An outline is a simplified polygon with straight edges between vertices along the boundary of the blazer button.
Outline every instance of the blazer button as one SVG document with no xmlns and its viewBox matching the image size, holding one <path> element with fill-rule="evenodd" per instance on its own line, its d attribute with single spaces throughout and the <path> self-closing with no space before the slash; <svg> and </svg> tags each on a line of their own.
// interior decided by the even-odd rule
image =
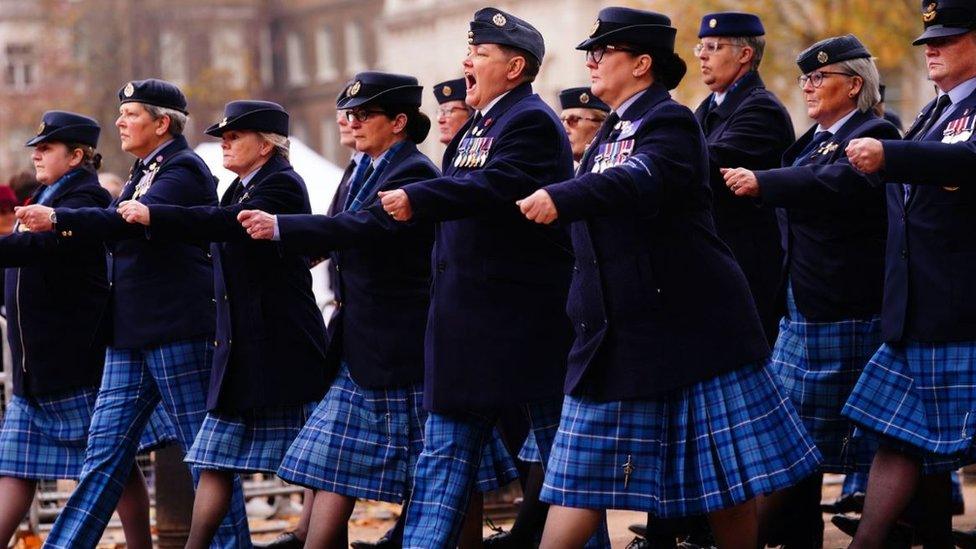
<svg viewBox="0 0 976 549">
<path fill-rule="evenodd" d="M 337 262 L 335 265 L 335 270 L 338 271 L 336 272 L 341 271 L 341 267 Z"/>
<path fill-rule="evenodd" d="M 215 298 L 213 298 L 211 299 L 212 303 L 216 303 L 217 302 Z"/>
<path fill-rule="evenodd" d="M 908 255 L 908 253 L 906 249 L 902 249 L 900 255 L 902 259 L 907 259 Z"/>
<path fill-rule="evenodd" d="M 437 272 L 442 273 L 446 270 L 446 262 L 438 262 L 437 265 Z"/>
<path fill-rule="evenodd" d="M 212 254 L 211 252 L 207 252 L 207 254 L 206 254 L 208 258 L 212 258 Z"/>
<path fill-rule="evenodd" d="M 229 301 L 229 297 L 228 294 L 225 293 L 223 297 L 224 297 L 224 301 Z"/>
<path fill-rule="evenodd" d="M 585 322 L 580 322 L 580 327 L 583 332 L 588 332 L 589 327 L 587 323 Z"/>
<path fill-rule="evenodd" d="M 578 265 L 574 265 L 573 268 L 573 272 L 575 273 L 579 273 L 580 271 Z"/>
<path fill-rule="evenodd" d="M 214 340 L 214 342 L 213 342 L 215 347 L 218 347 L 219 346 L 219 342 L 218 340 Z"/>
</svg>

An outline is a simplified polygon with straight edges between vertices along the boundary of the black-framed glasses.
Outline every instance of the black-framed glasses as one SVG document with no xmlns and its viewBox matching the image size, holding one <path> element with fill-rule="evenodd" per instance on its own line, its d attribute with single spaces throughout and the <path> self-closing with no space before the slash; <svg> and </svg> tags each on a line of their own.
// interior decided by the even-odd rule
<svg viewBox="0 0 976 549">
<path fill-rule="evenodd" d="M 797 77 L 797 82 L 800 88 L 805 88 L 807 82 L 810 82 L 814 88 L 820 88 L 822 85 L 825 78 L 830 75 L 853 77 L 858 76 L 854 74 L 845 72 L 827 71 L 817 71 L 802 75 Z"/>
<path fill-rule="evenodd" d="M 600 64 L 605 55 L 609 51 L 621 51 L 635 54 L 639 53 L 638 51 L 633 49 L 619 46 L 609 45 L 603 45 L 586 51 L 586 59 L 588 62 L 592 62 L 596 64 Z"/>
<path fill-rule="evenodd" d="M 592 121 L 590 122 L 601 123 L 605 120 L 602 118 L 591 117 L 587 117 L 576 115 L 564 115 L 560 117 L 560 120 L 570 128 L 576 128 L 581 120 Z"/>
<path fill-rule="evenodd" d="M 450 116 L 453 112 L 458 111 L 463 111 L 467 112 L 469 110 L 464 107 L 455 106 L 451 107 L 438 107 L 437 112 L 438 117 L 446 117 Z"/>
<path fill-rule="evenodd" d="M 379 114 L 385 114 L 385 112 L 381 110 L 350 109 L 349 109 L 345 111 L 346 120 L 351 123 L 358 120 L 361 123 L 367 121 L 372 115 Z"/>
<path fill-rule="evenodd" d="M 695 57 L 699 56 L 704 52 L 713 55 L 725 46 L 735 47 L 740 45 L 729 42 L 721 42 L 717 41 L 715 42 L 702 42 L 695 45 L 693 49 Z"/>
</svg>

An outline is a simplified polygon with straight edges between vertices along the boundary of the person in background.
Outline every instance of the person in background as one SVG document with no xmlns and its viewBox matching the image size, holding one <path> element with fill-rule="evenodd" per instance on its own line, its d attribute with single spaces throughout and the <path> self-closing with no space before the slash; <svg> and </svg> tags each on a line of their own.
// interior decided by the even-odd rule
<svg viewBox="0 0 976 549">
<path fill-rule="evenodd" d="M 466 89 L 465 80 L 461 78 L 438 83 L 433 89 L 434 96 L 438 104 L 436 121 L 438 128 L 438 136 L 440 143 L 447 145 L 473 114 L 474 110 L 465 103 Z"/>
<path fill-rule="evenodd" d="M 560 91 L 559 98 L 561 110 L 560 117 L 572 148 L 574 163 L 578 163 L 581 159 L 587 146 L 593 139 L 609 113 L 610 107 L 592 93 L 591 89 L 587 87 L 575 87 Z"/>
<path fill-rule="evenodd" d="M 36 179 L 34 173 L 26 170 L 11 177 L 7 185 L 12 189 L 17 199 L 18 205 L 24 205 L 28 199 L 38 187 L 39 183 Z"/>
<path fill-rule="evenodd" d="M 120 195 L 125 182 L 121 177 L 114 173 L 108 172 L 99 173 L 98 179 L 100 186 L 107 190 L 114 201 Z"/>
</svg>

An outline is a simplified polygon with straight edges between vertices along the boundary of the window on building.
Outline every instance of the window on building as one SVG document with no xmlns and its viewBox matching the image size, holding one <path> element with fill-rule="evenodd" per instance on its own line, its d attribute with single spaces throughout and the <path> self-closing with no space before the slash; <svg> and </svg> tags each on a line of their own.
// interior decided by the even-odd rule
<svg viewBox="0 0 976 549">
<path fill-rule="evenodd" d="M 159 65 L 161 69 L 161 77 L 179 86 L 185 85 L 188 81 L 188 73 L 186 41 L 180 33 L 172 30 L 162 30 L 159 35 Z"/>
<path fill-rule="evenodd" d="M 6 60 L 4 68 L 4 82 L 6 86 L 16 90 L 27 90 L 37 83 L 37 67 L 35 61 L 33 44 L 21 43 L 8 43 L 5 48 Z"/>
<path fill-rule="evenodd" d="M 338 130 L 334 115 L 324 117 L 322 121 L 320 129 L 321 133 L 321 149 L 319 152 L 325 157 L 334 161 L 340 156 L 338 137 Z"/>
<path fill-rule="evenodd" d="M 347 23 L 345 31 L 345 40 L 347 72 L 353 73 L 363 71 L 367 66 L 365 43 L 365 35 L 362 23 L 356 19 Z"/>
<path fill-rule="evenodd" d="M 221 27 L 213 30 L 210 36 L 211 40 L 211 66 L 220 73 L 228 87 L 236 89 L 244 88 L 247 80 L 247 54 L 249 50 L 245 43 L 245 32 L 242 28 L 228 27 Z"/>
<path fill-rule="evenodd" d="M 262 84 L 266 87 L 272 87 L 274 84 L 273 46 L 271 33 L 269 28 L 263 28 L 260 32 L 259 46 L 260 60 L 260 73 Z"/>
<path fill-rule="evenodd" d="M 286 37 L 287 78 L 290 85 L 303 85 L 308 81 L 301 38 L 297 32 L 290 32 Z"/>
<path fill-rule="evenodd" d="M 318 81 L 323 82 L 331 81 L 336 79 L 338 75 L 338 71 L 335 58 L 335 49 L 334 34 L 331 27 L 323 27 L 318 30 L 316 34 L 316 61 L 317 67 L 316 76 Z"/>
</svg>

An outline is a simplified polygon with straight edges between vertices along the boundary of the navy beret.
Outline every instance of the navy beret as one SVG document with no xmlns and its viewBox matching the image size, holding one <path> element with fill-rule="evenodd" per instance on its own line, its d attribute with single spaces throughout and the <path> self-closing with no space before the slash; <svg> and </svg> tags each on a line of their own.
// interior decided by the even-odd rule
<svg viewBox="0 0 976 549">
<path fill-rule="evenodd" d="M 495 8 L 482 8 L 474 14 L 474 18 L 470 23 L 470 29 L 468 33 L 468 43 L 474 45 L 489 43 L 513 47 L 523 50 L 535 57 L 537 62 L 542 63 L 545 51 L 544 39 L 540 32 L 526 21 Z"/>
<path fill-rule="evenodd" d="M 27 141 L 26 146 L 34 146 L 40 143 L 53 141 L 64 143 L 78 143 L 97 147 L 100 131 L 100 127 L 94 119 L 75 113 L 63 111 L 46 111 L 43 116 L 38 131 L 38 135 Z"/>
<path fill-rule="evenodd" d="M 421 94 L 423 88 L 415 77 L 405 75 L 372 71 L 358 73 L 353 80 L 353 83 L 346 88 L 346 98 L 340 103 L 339 108 L 349 109 L 367 104 L 386 105 L 411 105 L 419 107 L 422 101 Z"/>
<path fill-rule="evenodd" d="M 661 48 L 673 52 L 676 33 L 676 29 L 672 27 L 670 18 L 660 13 L 621 7 L 611 7 L 600 10 L 598 17 L 591 30 L 590 37 L 579 44 L 575 49 L 588 50 L 598 46 L 616 43 L 649 48 Z"/>
<path fill-rule="evenodd" d="M 912 43 L 919 46 L 932 39 L 962 34 L 976 28 L 976 0 L 922 0 L 922 18 L 925 31 Z"/>
<path fill-rule="evenodd" d="M 121 104 L 136 102 L 175 110 L 187 114 L 187 102 L 185 96 L 177 86 L 169 82 L 157 79 L 131 81 L 121 88 L 118 94 Z"/>
<path fill-rule="evenodd" d="M 759 17 L 755 14 L 736 12 L 718 12 L 704 15 L 702 19 L 698 36 L 699 38 L 719 36 L 730 37 L 762 36 L 766 33 Z"/>
<path fill-rule="evenodd" d="M 439 105 L 449 101 L 464 101 L 466 97 L 466 83 L 464 78 L 460 78 L 439 83 L 432 90 Z"/>
<path fill-rule="evenodd" d="M 862 43 L 852 34 L 841 36 L 833 37 L 817 42 L 799 54 L 796 61 L 802 73 L 806 74 L 828 65 L 843 61 L 861 58 L 870 58 L 871 55 Z"/>
<path fill-rule="evenodd" d="M 559 95 L 560 104 L 562 109 L 577 108 L 587 108 L 600 110 L 606 112 L 611 110 L 609 106 L 594 95 L 589 87 L 576 87 L 562 90 Z"/>
<path fill-rule="evenodd" d="M 227 103 L 224 110 L 224 119 L 206 129 L 205 133 L 212 136 L 219 137 L 225 132 L 235 130 L 245 130 L 278 134 L 287 137 L 289 128 L 289 116 L 282 106 L 272 102 L 256 100 L 240 100 Z"/>
<path fill-rule="evenodd" d="M 347 92 L 349 88 L 354 82 L 351 80 L 345 83 L 341 88 L 336 98 L 336 105 L 337 109 L 341 108 L 340 106 L 343 101 L 347 98 Z"/>
</svg>

